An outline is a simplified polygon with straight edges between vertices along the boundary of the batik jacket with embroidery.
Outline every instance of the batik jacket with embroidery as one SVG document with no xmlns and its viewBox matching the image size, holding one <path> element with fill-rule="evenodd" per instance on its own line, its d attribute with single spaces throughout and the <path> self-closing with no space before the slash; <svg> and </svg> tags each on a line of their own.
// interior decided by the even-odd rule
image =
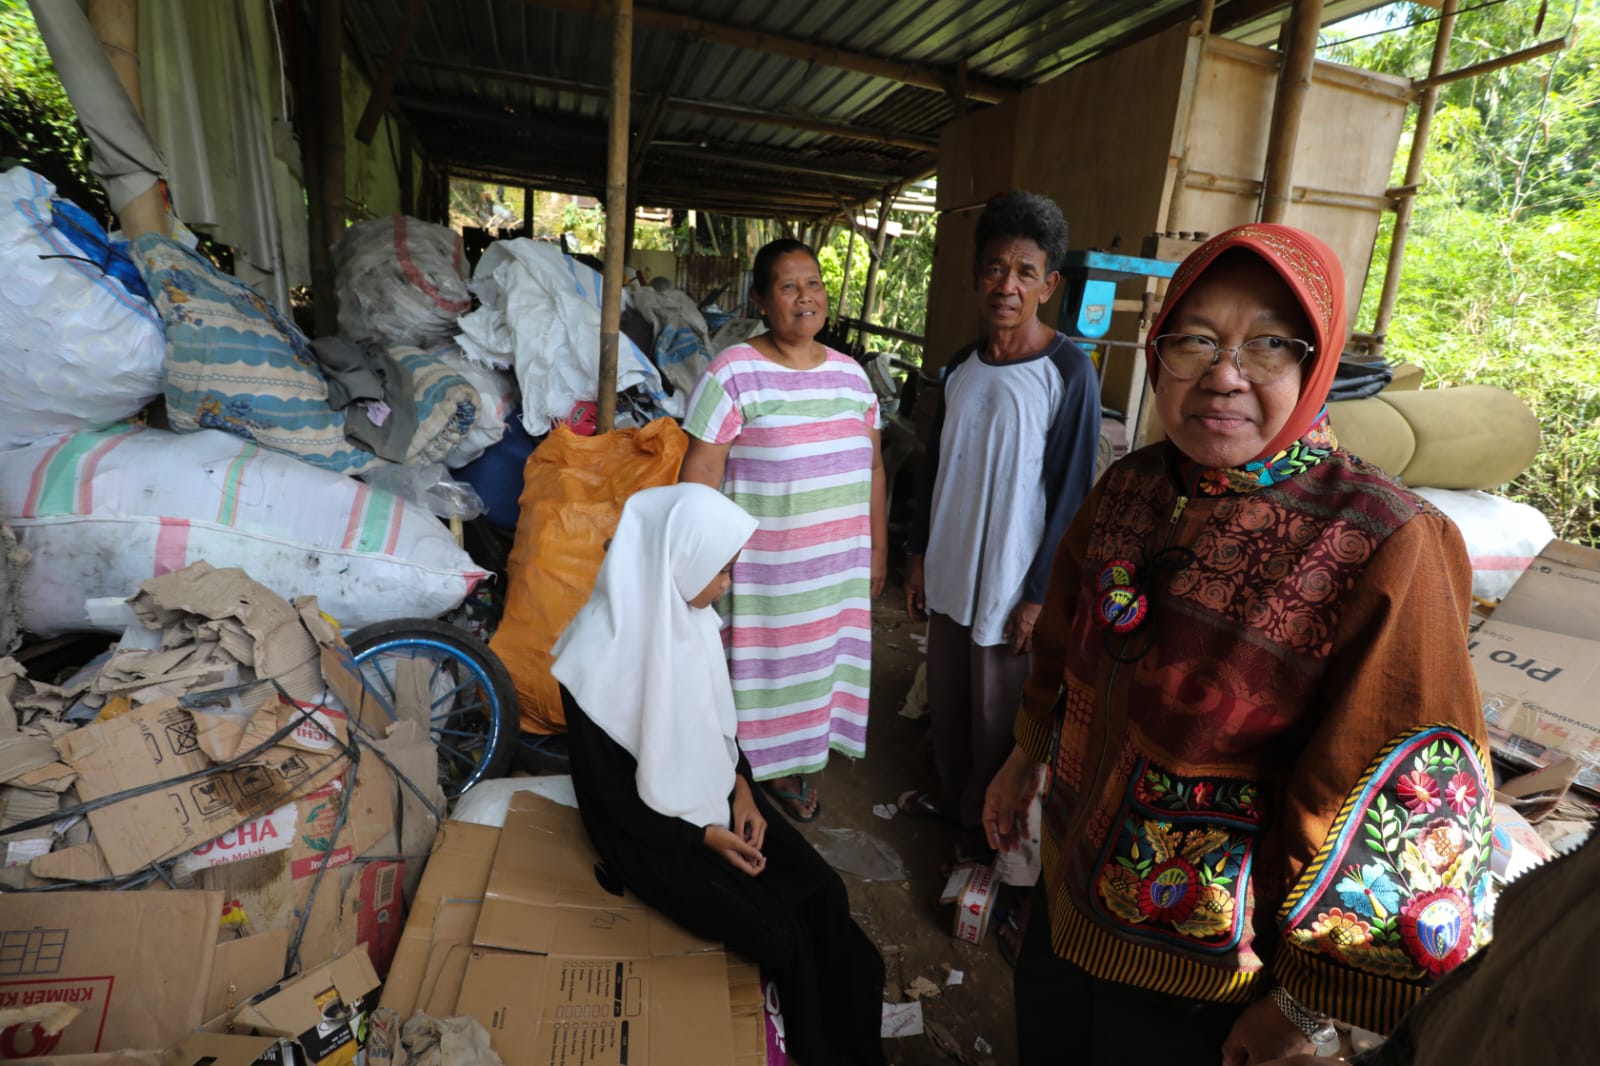
<svg viewBox="0 0 1600 1066">
<path fill-rule="evenodd" d="M 1341 451 L 1284 480 L 1245 494 L 1180 491 L 1169 444 L 1137 451 L 1108 471 L 1063 541 L 1035 638 L 1034 665 L 1015 730 L 1020 747 L 1051 770 L 1044 815 L 1044 865 L 1055 951 L 1101 978 L 1216 1002 L 1246 1002 L 1275 980 L 1306 1005 L 1368 1029 L 1387 1032 L 1433 979 L 1461 962 L 1484 936 L 1491 793 L 1481 709 L 1466 647 L 1471 574 L 1461 536 L 1449 520 L 1383 474 Z M 1110 634 L 1099 610 L 1106 586 L 1121 579 L 1116 562 L 1130 562 L 1148 602 L 1145 622 L 1125 637 Z"/>
</svg>

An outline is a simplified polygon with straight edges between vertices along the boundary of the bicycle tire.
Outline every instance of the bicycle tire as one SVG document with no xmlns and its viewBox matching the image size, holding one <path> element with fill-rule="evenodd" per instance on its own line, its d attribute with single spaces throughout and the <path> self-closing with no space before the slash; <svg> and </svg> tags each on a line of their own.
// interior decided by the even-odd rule
<svg viewBox="0 0 1600 1066">
<path fill-rule="evenodd" d="M 447 688 L 430 709 L 430 734 L 440 749 L 439 782 L 448 798 L 460 795 L 481 781 L 501 776 L 509 769 L 520 737 L 520 710 L 515 686 L 503 663 L 484 643 L 454 625 L 427 619 L 396 619 L 366 626 L 346 638 L 354 658 L 368 684 L 392 703 L 394 692 L 392 680 L 381 665 L 392 657 L 433 660 L 435 666 L 428 680 L 430 697 L 441 683 Z M 456 718 L 471 715 L 482 706 L 481 731 L 476 717 Z M 448 668 L 449 679 L 440 680 Z"/>
</svg>

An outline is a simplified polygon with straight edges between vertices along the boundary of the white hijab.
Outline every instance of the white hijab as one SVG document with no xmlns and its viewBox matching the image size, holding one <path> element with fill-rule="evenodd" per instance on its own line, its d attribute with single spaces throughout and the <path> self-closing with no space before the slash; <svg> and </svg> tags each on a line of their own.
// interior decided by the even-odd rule
<svg viewBox="0 0 1600 1066">
<path fill-rule="evenodd" d="M 736 745 L 737 718 L 716 610 L 689 605 L 746 543 L 759 523 L 717 490 L 689 483 L 640 491 L 627 501 L 589 599 L 553 647 L 553 676 L 565 686 L 590 719 L 637 760 L 636 782 L 640 797 L 657 812 L 698 825 L 728 825 L 738 751 Z"/>
</svg>

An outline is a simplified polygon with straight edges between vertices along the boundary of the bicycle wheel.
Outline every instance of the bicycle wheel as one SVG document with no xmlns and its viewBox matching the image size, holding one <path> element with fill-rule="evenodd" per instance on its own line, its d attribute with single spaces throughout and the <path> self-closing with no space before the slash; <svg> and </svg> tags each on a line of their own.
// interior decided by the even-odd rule
<svg viewBox="0 0 1600 1066">
<path fill-rule="evenodd" d="M 348 637 L 347 642 L 367 684 L 378 695 L 393 718 L 396 693 L 400 688 L 423 685 L 429 704 L 429 729 L 439 751 L 439 783 L 448 797 L 457 796 L 483 780 L 503 775 L 511 762 L 520 734 L 520 711 L 514 684 L 504 665 L 485 644 L 450 624 L 425 619 L 401 619 L 368 625 Z"/>
</svg>

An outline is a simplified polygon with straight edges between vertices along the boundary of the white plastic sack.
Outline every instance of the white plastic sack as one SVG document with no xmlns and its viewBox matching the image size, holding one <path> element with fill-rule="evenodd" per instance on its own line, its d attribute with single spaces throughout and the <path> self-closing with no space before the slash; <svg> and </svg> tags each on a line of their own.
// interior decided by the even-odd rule
<svg viewBox="0 0 1600 1066">
<path fill-rule="evenodd" d="M 448 468 L 457 469 L 475 460 L 504 436 L 507 422 L 520 401 L 516 380 L 509 371 L 496 369 L 467 358 L 458 345 L 450 344 L 431 350 L 431 354 L 476 388 L 479 397 L 476 416 L 473 424 L 443 461 Z"/>
<path fill-rule="evenodd" d="M 448 228 L 399 214 L 350 225 L 333 251 L 340 335 L 349 340 L 377 339 L 385 343 L 425 348 L 448 341 L 455 333 L 457 317 L 471 308 L 471 299 L 463 271 L 464 263 L 460 237 Z"/>
<path fill-rule="evenodd" d="M 1555 536 L 1547 517 L 1531 506 L 1476 490 L 1451 490 L 1426 487 L 1411 489 L 1442 511 L 1456 523 L 1464 538 L 1473 572 L 1473 594 L 1481 599 L 1496 600 L 1503 598 L 1539 553 Z"/>
<path fill-rule="evenodd" d="M 482 305 L 459 319 L 459 344 L 469 358 L 494 367 L 513 366 L 522 392 L 524 426 L 532 436 L 545 435 L 556 422 L 565 419 L 579 400 L 596 400 L 599 364 L 601 275 L 549 243 L 520 238 L 493 242 L 478 262 L 471 287 Z M 619 336 L 617 391 L 639 386 L 668 414 L 683 417 L 687 395 L 666 398 L 655 366 L 627 336 Z"/>
<path fill-rule="evenodd" d="M 54 186 L 23 167 L 0 172 L 0 448 L 11 448 L 77 429 L 98 427 L 129 417 L 161 392 L 165 336 L 159 315 L 148 301 L 134 295 L 87 258 L 82 250 L 52 226 Z"/>
<path fill-rule="evenodd" d="M 283 597 L 316 594 L 323 609 L 348 628 L 400 617 L 433 617 L 457 607 L 485 574 L 458 545 L 446 527 L 423 509 L 361 483 L 211 429 L 183 435 L 121 423 L 104 430 L 64 436 L 0 455 L 0 492 L 19 542 L 34 557 L 22 584 L 24 626 L 41 638 L 88 627 L 85 600 L 133 595 L 141 581 L 202 559 L 218 567 L 238 566 Z"/>
<path fill-rule="evenodd" d="M 623 291 L 625 304 L 631 306 L 649 318 L 655 329 L 654 360 L 662 375 L 677 391 L 689 396 L 711 360 L 709 333 L 705 320 L 691 297 L 680 289 L 670 288 L 660 290 L 631 283 Z"/>
</svg>

